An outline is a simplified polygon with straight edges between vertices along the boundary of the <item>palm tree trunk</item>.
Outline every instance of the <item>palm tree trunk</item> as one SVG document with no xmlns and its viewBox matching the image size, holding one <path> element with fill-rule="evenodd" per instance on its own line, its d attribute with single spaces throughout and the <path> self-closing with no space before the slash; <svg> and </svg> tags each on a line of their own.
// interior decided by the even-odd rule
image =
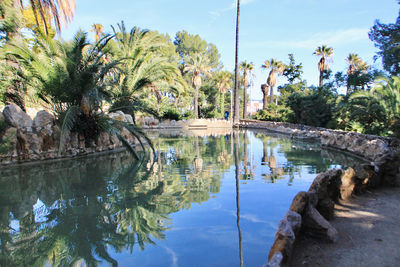
<svg viewBox="0 0 400 267">
<path fill-rule="evenodd" d="M 194 103 L 194 110 L 195 118 L 198 119 L 199 117 L 198 102 L 199 90 L 198 86 L 195 86 L 195 90 Z"/>
<path fill-rule="evenodd" d="M 238 59 L 239 39 L 239 29 L 240 9 L 240 0 L 237 0 L 237 12 L 236 31 L 236 39 L 235 58 L 235 83 L 234 96 L 235 94 L 234 101 L 234 110 L 233 123 L 235 124 L 239 123 L 239 97 L 238 78 Z"/>
<path fill-rule="evenodd" d="M 262 84 L 261 87 L 263 95 L 263 110 L 267 110 L 268 102 L 268 86 L 266 84 Z"/>
<path fill-rule="evenodd" d="M 272 104 L 273 104 L 274 95 L 273 88 L 274 87 L 270 86 L 270 96 L 269 103 Z"/>
<path fill-rule="evenodd" d="M 323 84 L 323 71 L 320 71 L 319 82 L 319 87 L 322 88 Z"/>
<path fill-rule="evenodd" d="M 246 119 L 247 111 L 247 90 L 245 86 L 244 85 L 243 95 L 244 93 L 243 98 L 243 119 Z"/>
<path fill-rule="evenodd" d="M 222 115 L 223 116 L 224 116 L 225 106 L 225 93 L 221 93 L 220 100 L 220 112 Z"/>
</svg>

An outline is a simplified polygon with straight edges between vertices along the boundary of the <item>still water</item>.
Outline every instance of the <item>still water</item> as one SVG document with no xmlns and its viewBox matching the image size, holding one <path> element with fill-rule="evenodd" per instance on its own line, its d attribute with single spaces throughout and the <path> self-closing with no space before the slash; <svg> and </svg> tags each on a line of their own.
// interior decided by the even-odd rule
<svg viewBox="0 0 400 267">
<path fill-rule="evenodd" d="M 292 199 L 297 192 L 308 188 L 316 174 L 330 168 L 352 165 L 356 160 L 340 153 L 320 149 L 318 145 L 291 140 L 281 136 L 268 135 L 260 132 L 246 131 L 211 136 L 200 133 L 181 134 L 161 133 L 151 134 L 156 152 L 140 164 L 127 153 L 118 153 L 47 163 L 0 169 L 0 266 L 219 266 L 262 266 L 265 262 L 279 221 L 287 211 Z"/>
</svg>

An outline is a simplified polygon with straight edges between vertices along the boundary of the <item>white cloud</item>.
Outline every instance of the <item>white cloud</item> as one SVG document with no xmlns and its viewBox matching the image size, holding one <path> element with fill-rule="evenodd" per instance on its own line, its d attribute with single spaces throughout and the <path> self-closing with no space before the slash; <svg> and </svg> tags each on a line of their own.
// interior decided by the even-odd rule
<svg viewBox="0 0 400 267">
<path fill-rule="evenodd" d="M 212 11 L 211 11 L 208 13 L 214 17 L 214 18 L 218 17 L 223 13 L 231 10 L 236 8 L 237 6 L 237 1 L 235 0 L 233 0 L 230 6 L 225 8 L 220 9 Z M 241 0 L 241 6 L 243 6 L 251 3 L 256 1 L 258 0 Z"/>
<path fill-rule="evenodd" d="M 320 45 L 337 46 L 351 43 L 356 42 L 362 40 L 368 40 L 368 33 L 369 29 L 365 28 L 351 28 L 349 29 L 341 30 L 326 32 L 322 32 L 311 35 L 308 39 L 298 40 L 276 41 L 271 41 L 251 42 L 245 43 L 246 46 L 255 47 L 263 47 L 267 46 L 274 47 L 283 47 L 308 48 L 312 47 L 313 48 Z"/>
</svg>

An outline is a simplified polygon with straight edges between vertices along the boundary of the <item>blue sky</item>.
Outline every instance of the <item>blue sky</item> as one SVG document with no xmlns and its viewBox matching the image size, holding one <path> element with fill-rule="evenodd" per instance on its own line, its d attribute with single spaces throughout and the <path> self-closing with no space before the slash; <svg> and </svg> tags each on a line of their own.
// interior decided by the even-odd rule
<svg viewBox="0 0 400 267">
<path fill-rule="evenodd" d="M 262 99 L 260 88 L 261 83 L 265 83 L 267 72 L 259 68 L 266 59 L 275 58 L 287 62 L 289 53 L 293 53 L 297 62 L 303 63 L 304 69 L 304 77 L 309 85 L 318 83 L 317 57 L 312 54 L 316 47 L 322 45 L 332 46 L 335 50 L 333 60 L 330 64 L 333 72 L 342 71 L 346 69 L 345 57 L 350 53 L 357 53 L 371 65 L 380 67 L 380 62 L 374 63 L 373 58 L 376 51 L 373 44 L 368 38 L 368 31 L 376 19 L 386 23 L 394 23 L 400 10 L 396 0 L 305 0 L 242 0 L 240 27 L 240 42 L 239 55 L 240 61 L 246 60 L 254 63 L 256 67 L 254 80 L 251 95 L 251 99 Z M 177 31 L 186 30 L 190 33 L 199 35 L 208 42 L 214 43 L 218 47 L 225 69 L 234 70 L 234 52 L 236 5 L 234 0 L 204 0 L 200 1 L 170 0 L 117 0 L 113 1 L 97 0 L 77 0 L 77 8 L 73 22 L 62 33 L 63 39 L 70 39 L 79 28 L 89 32 L 93 23 L 99 23 L 104 25 L 106 31 L 110 31 L 109 25 L 115 25 L 123 19 L 128 28 L 135 26 L 156 30 L 162 33 L 167 33 L 173 38 Z M 280 78 L 278 83 L 286 83 L 285 78 Z"/>
</svg>

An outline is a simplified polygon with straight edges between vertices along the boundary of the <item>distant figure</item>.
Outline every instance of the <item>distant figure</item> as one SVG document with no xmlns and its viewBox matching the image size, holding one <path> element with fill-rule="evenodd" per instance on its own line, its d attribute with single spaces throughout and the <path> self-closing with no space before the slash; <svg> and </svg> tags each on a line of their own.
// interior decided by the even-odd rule
<svg viewBox="0 0 400 267">
<path fill-rule="evenodd" d="M 229 112 L 227 111 L 226 110 L 224 116 L 226 121 L 227 119 L 228 121 L 229 116 Z"/>
</svg>

